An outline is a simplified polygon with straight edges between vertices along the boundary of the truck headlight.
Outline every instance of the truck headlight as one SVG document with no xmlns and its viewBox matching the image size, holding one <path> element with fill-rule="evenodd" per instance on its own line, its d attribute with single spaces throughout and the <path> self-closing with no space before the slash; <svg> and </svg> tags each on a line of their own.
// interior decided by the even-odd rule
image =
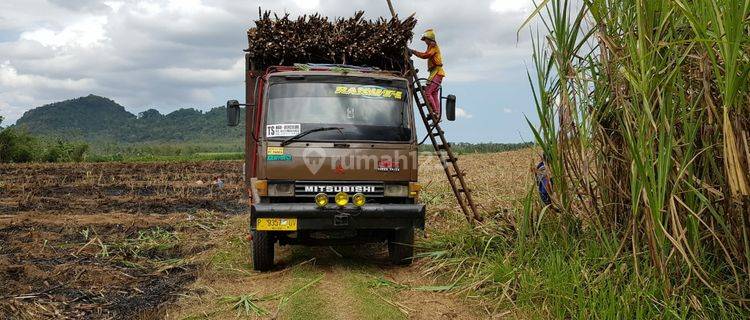
<svg viewBox="0 0 750 320">
<path fill-rule="evenodd" d="M 294 184 L 290 183 L 270 183 L 267 185 L 268 191 L 268 196 L 275 197 L 290 197 L 294 196 Z"/>
<path fill-rule="evenodd" d="M 355 206 L 360 207 L 362 207 L 366 202 L 366 198 L 364 194 L 360 193 L 356 193 L 352 198 L 352 202 Z"/>
<path fill-rule="evenodd" d="M 315 201 L 318 207 L 322 208 L 326 206 L 328 203 L 328 198 L 327 194 L 323 193 L 318 193 L 315 197 Z"/>
<path fill-rule="evenodd" d="M 407 197 L 409 194 L 409 189 L 407 185 L 387 184 L 386 184 L 384 188 L 384 196 L 389 197 Z"/>
<path fill-rule="evenodd" d="M 335 198 L 335 202 L 338 206 L 342 207 L 349 203 L 349 196 L 347 193 L 343 192 L 340 192 L 336 194 Z"/>
</svg>

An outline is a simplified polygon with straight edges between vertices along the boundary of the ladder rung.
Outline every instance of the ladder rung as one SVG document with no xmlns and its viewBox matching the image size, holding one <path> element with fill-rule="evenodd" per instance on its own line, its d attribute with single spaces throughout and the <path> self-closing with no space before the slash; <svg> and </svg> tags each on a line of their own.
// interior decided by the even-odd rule
<svg viewBox="0 0 750 320">
<path fill-rule="evenodd" d="M 457 160 L 450 151 L 451 145 L 444 136 L 445 132 L 439 127 L 439 119 L 434 118 L 428 102 L 426 98 L 425 86 L 420 82 L 418 75 L 418 69 L 414 68 L 413 61 L 407 58 L 407 64 L 411 70 L 409 87 L 411 87 L 414 101 L 419 109 L 421 117 L 426 125 L 427 133 L 430 137 L 436 150 L 436 154 L 445 167 L 445 171 L 451 184 L 452 189 L 455 193 L 456 199 L 468 221 L 472 223 L 473 220 L 482 221 L 481 217 L 479 217 L 473 202 L 471 194 L 472 190 L 468 188 L 463 179 L 466 173 L 458 169 Z M 452 163 L 453 170 L 450 170 L 446 163 Z M 439 140 L 435 140 L 438 135 Z M 458 181 L 452 180 L 457 178 Z"/>
</svg>

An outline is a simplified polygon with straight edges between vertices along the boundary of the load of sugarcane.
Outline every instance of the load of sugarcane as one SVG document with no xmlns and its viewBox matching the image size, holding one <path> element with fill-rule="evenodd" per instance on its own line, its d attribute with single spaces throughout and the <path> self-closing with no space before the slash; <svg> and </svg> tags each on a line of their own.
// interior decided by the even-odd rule
<svg viewBox="0 0 750 320">
<path fill-rule="evenodd" d="M 286 14 L 282 17 L 267 11 L 263 13 L 259 12 L 259 19 L 255 21 L 255 27 L 247 30 L 249 47 L 245 50 L 257 69 L 275 65 L 288 65 L 310 63 L 339 64 L 378 68 L 384 70 L 403 70 L 404 62 L 403 56 L 404 50 L 413 37 L 413 30 L 417 22 L 413 15 L 401 21 L 398 17 L 389 19 L 381 18 L 374 20 L 363 19 L 364 11 L 357 11 L 353 17 L 331 19 L 317 14 L 301 16 L 295 19 Z"/>
</svg>

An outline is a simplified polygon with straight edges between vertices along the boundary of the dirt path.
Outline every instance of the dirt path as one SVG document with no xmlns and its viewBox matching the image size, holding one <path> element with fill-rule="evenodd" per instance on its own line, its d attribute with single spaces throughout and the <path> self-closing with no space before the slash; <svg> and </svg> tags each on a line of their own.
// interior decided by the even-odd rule
<svg viewBox="0 0 750 320">
<path fill-rule="evenodd" d="M 277 269 L 269 273 L 258 273 L 250 271 L 250 260 L 245 231 L 246 220 L 241 216 L 228 221 L 225 229 L 217 231 L 213 236 L 217 248 L 203 258 L 208 262 L 205 269 L 201 270 L 196 281 L 167 314 L 170 319 L 219 319 L 238 316 L 242 318 L 318 319 L 475 319 L 485 318 L 472 303 L 447 293 L 424 291 L 429 286 L 437 285 L 422 274 L 419 261 L 408 267 L 392 266 L 388 263 L 386 245 L 335 247 L 277 247 Z M 255 312 L 244 307 L 248 304 L 241 303 L 243 296 L 264 311 Z"/>
</svg>

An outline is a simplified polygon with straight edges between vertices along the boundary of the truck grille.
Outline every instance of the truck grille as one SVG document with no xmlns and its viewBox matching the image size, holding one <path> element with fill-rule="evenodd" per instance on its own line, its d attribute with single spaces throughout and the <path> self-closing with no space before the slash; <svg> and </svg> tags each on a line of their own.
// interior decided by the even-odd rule
<svg viewBox="0 0 750 320">
<path fill-rule="evenodd" d="M 313 197 L 317 194 L 322 192 L 332 196 L 339 192 L 345 192 L 349 194 L 362 193 L 366 196 L 375 198 L 384 196 L 384 186 L 383 182 L 367 181 L 295 181 L 295 197 Z"/>
</svg>

